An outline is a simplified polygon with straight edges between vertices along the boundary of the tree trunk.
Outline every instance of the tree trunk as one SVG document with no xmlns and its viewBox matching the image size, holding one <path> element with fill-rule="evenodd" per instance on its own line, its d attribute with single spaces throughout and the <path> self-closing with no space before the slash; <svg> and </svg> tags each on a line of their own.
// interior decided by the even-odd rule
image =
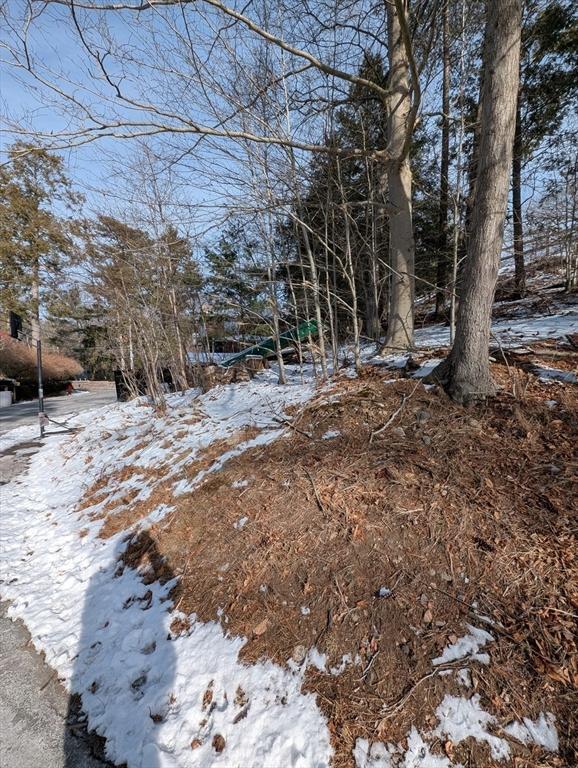
<svg viewBox="0 0 578 768">
<path fill-rule="evenodd" d="M 516 114 L 516 124 L 514 142 L 512 168 L 512 195 L 514 247 L 515 285 L 516 294 L 522 299 L 526 292 L 526 281 L 524 257 L 523 223 L 521 185 L 522 157 L 521 115 L 520 94 L 518 94 Z"/>
<path fill-rule="evenodd" d="M 409 65 L 401 32 L 400 21 L 395 3 L 389 3 L 387 7 L 388 27 L 389 87 L 391 94 L 388 99 L 388 146 L 392 159 L 387 176 L 389 203 L 392 210 L 389 221 L 390 285 L 387 335 L 380 354 L 412 349 L 413 345 L 413 316 L 415 248 L 412 221 L 412 174 L 408 158 L 404 156 L 410 111 L 409 76 Z"/>
<path fill-rule="evenodd" d="M 450 131 L 450 68 L 448 0 L 444 0 L 442 9 L 443 17 L 443 49 L 442 53 L 443 61 L 442 112 L 442 147 L 440 177 L 439 221 L 439 236 L 437 260 L 436 297 L 435 313 L 438 318 L 442 316 L 445 308 L 448 279 L 448 188 Z"/>
<path fill-rule="evenodd" d="M 467 258 L 464 269 L 463 286 L 457 317 L 455 342 L 448 357 L 433 373 L 432 378 L 442 382 L 453 399 L 463 402 L 486 397 L 496 392 L 490 373 L 488 354 L 492 307 L 502 245 L 514 138 L 519 72 L 521 13 L 521 0 L 503 0 L 499 3 L 487 0 L 483 63 L 484 69 L 481 104 L 480 144 L 476 188 Z"/>
</svg>

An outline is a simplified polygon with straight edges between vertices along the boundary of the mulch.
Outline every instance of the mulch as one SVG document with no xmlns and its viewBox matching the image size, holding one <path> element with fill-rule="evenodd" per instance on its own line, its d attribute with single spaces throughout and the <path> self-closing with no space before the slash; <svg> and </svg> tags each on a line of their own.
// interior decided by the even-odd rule
<svg viewBox="0 0 578 768">
<path fill-rule="evenodd" d="M 304 686 L 314 692 L 330 724 L 337 768 L 353 766 L 352 749 L 357 737 L 402 742 L 412 724 L 427 730 L 436 724 L 432 714 L 446 692 L 463 695 L 453 676 L 432 675 L 432 659 L 464 632 L 466 621 L 484 627 L 482 616 L 491 617 L 496 642 L 490 645 L 491 665 L 471 664 L 473 688 L 501 723 L 551 710 L 556 715 L 562 750 L 556 756 L 511 743 L 517 766 L 563 766 L 577 763 L 578 695 L 577 613 L 578 609 L 578 550 L 576 522 L 577 438 L 576 386 L 541 382 L 532 373 L 495 363 L 492 374 L 503 387 L 495 399 L 465 409 L 451 402 L 440 389 L 402 378 L 392 384 L 383 383 L 397 374 L 368 366 L 357 379 L 337 382 L 332 397 L 322 397 L 294 414 L 289 435 L 267 447 L 254 449 L 232 460 L 194 492 L 174 499 L 163 485 L 163 501 L 176 507 L 169 520 L 147 532 L 164 569 L 181 576 L 175 607 L 214 622 L 218 611 L 225 631 L 249 638 L 242 655 L 248 662 L 265 656 L 283 664 L 314 645 L 328 657 L 328 667 L 339 665 L 344 654 L 359 660 L 337 676 L 309 669 Z M 469 744 L 451 745 L 452 759 L 466 766 L 493 766 L 487 747 Z M 135 564 L 141 561 L 143 547 L 136 546 Z M 187 632 L 186 622 L 180 622 L 174 632 Z M 321 439 L 329 430 L 340 433 L 331 439 Z"/>
</svg>

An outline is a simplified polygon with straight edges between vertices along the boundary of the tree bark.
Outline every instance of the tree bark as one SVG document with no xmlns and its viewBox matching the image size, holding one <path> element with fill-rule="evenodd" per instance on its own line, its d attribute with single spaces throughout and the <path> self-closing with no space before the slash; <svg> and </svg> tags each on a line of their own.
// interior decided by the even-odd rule
<svg viewBox="0 0 578 768">
<path fill-rule="evenodd" d="M 413 315 L 415 248 L 412 220 L 412 173 L 406 150 L 411 106 L 409 88 L 409 62 L 403 40 L 397 5 L 392 2 L 387 5 L 389 73 L 388 122 L 388 147 L 393 160 L 387 174 L 388 196 L 392 212 L 389 221 L 390 285 L 387 334 L 380 354 L 412 349 L 413 345 Z"/>
<path fill-rule="evenodd" d="M 440 177 L 439 221 L 439 236 L 437 260 L 437 270 L 436 285 L 437 283 L 435 313 L 438 318 L 442 316 L 446 305 L 446 289 L 448 282 L 448 183 L 449 165 L 450 125 L 450 69 L 448 0 L 444 0 L 442 9 L 443 17 L 443 42 L 442 47 L 443 69 L 442 100 L 442 147 Z"/>
<path fill-rule="evenodd" d="M 518 94 L 516 113 L 516 124 L 514 140 L 512 167 L 512 194 L 514 249 L 514 278 L 516 294 L 522 299 L 526 292 L 526 282 L 524 252 L 523 225 L 522 198 L 521 190 L 522 154 L 521 115 L 520 94 Z"/>
<path fill-rule="evenodd" d="M 488 354 L 492 307 L 502 245 L 515 129 L 517 95 L 518 91 L 521 18 L 521 0 L 487 0 L 483 63 L 484 69 L 481 104 L 480 142 L 476 188 L 467 258 L 464 269 L 462 294 L 458 310 L 455 341 L 448 357 L 433 373 L 432 378 L 443 383 L 450 396 L 460 403 L 487 397 L 496 391 L 490 374 Z"/>
</svg>

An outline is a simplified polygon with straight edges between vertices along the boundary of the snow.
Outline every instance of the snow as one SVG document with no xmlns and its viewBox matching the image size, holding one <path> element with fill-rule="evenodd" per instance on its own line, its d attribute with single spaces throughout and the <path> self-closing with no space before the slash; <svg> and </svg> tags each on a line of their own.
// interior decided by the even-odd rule
<svg viewBox="0 0 578 768">
<path fill-rule="evenodd" d="M 430 375 L 437 365 L 442 362 L 442 358 L 433 358 L 423 363 L 413 374 L 413 378 L 420 379 Z"/>
<path fill-rule="evenodd" d="M 475 694 L 469 699 L 450 695 L 446 695 L 436 711 L 439 723 L 434 735 L 449 738 L 454 744 L 471 737 L 480 742 L 484 742 L 488 744 L 492 758 L 496 760 L 508 759 L 510 752 L 509 746 L 505 740 L 495 736 L 488 732 L 488 726 L 496 724 L 496 718 L 481 708 L 479 694 Z"/>
<path fill-rule="evenodd" d="M 407 736 L 407 749 L 405 753 L 399 745 L 387 744 L 376 742 L 370 745 L 368 739 L 357 738 L 353 752 L 356 768 L 449 768 L 452 764 L 448 758 L 434 755 L 431 751 L 429 746 L 417 729 L 413 726 Z"/>
<path fill-rule="evenodd" d="M 238 657 L 246 639 L 225 634 L 219 621 L 203 623 L 189 615 L 190 628 L 178 635 L 170 629 L 176 615 L 168 595 L 174 582 L 143 584 L 146 569 L 118 565 L 127 544 L 125 532 L 107 539 L 97 538 L 103 521 L 92 518 L 108 499 L 78 512 L 77 507 L 87 488 L 97 479 L 131 464 L 136 471 L 125 481 L 115 481 L 107 499 L 118 498 L 130 487 L 144 496 L 151 491 L 141 467 L 163 467 L 170 478 L 208 446 L 246 426 L 260 428 L 261 433 L 220 457 L 209 469 L 215 472 L 228 458 L 249 447 L 283 437 L 276 418 L 289 406 L 305 402 L 313 393 L 312 385 L 279 387 L 266 375 L 259 380 L 200 393 L 169 397 L 169 415 L 159 416 L 142 399 L 81 414 L 73 422 L 82 430 L 76 435 L 52 435 L 32 458 L 25 477 L 1 487 L 0 565 L 2 598 L 11 601 L 9 616 L 25 620 L 35 645 L 71 692 L 81 693 L 89 727 L 106 737 L 107 758 L 132 768 L 182 768 L 222 766 L 277 765 L 299 768 L 328 767 L 332 753 L 327 723 L 312 694 L 302 692 L 304 668 L 290 670 L 267 660 L 245 665 Z M 37 429 L 25 427 L 3 437 L 2 448 L 33 436 Z M 159 505 L 140 526 L 159 521 L 172 510 L 169 505 Z M 311 648 L 307 663 L 325 671 L 325 656 Z M 175 461 L 175 434 L 179 432 L 178 448 L 186 447 L 186 456 Z M 226 741 L 220 754 L 211 745 L 218 734 Z M 208 687 L 212 690 L 212 706 L 202 705 Z M 243 692 L 244 706 L 237 703 L 239 690 Z"/>
<path fill-rule="evenodd" d="M 551 380 L 574 384 L 578 383 L 578 377 L 575 373 L 542 365 L 534 365 L 534 371 L 538 376 L 541 381 L 551 381 Z"/>
<path fill-rule="evenodd" d="M 470 672 L 468 668 L 462 668 L 456 672 L 456 678 L 459 684 L 466 688 L 470 688 L 472 683 L 471 682 L 471 676 Z"/>
<path fill-rule="evenodd" d="M 353 752 L 356 768 L 460 768 L 448 757 L 434 754 L 431 748 L 436 742 L 450 740 L 454 745 L 469 739 L 486 744 L 494 761 L 508 760 L 512 752 L 507 741 L 491 732 L 500 726 L 497 718 L 482 708 L 479 693 L 467 698 L 446 694 L 436 711 L 437 727 L 430 732 L 421 732 L 413 725 L 407 735 L 407 749 L 400 744 L 375 742 L 371 743 L 365 738 L 357 738 Z M 507 735 L 527 744 L 532 743 L 554 752 L 558 750 L 558 737 L 552 713 L 541 713 L 535 721 L 525 718 L 520 722 L 515 721 L 502 730 Z"/>
<path fill-rule="evenodd" d="M 323 434 L 321 439 L 325 440 L 329 440 L 338 437 L 341 433 L 340 431 L 336 430 L 328 430 Z"/>
<path fill-rule="evenodd" d="M 174 611 L 169 594 L 174 582 L 145 584 L 146 567 L 119 567 L 127 546 L 126 531 L 106 539 L 99 538 L 102 508 L 133 490 L 141 502 L 152 493 L 151 469 L 159 472 L 159 481 L 171 480 L 174 495 L 190 492 L 232 458 L 255 446 L 263 446 L 288 435 L 281 417 L 288 407 L 304 404 L 314 395 L 314 388 L 295 367 L 287 366 L 290 384 L 278 387 L 274 369 L 260 373 L 253 381 L 168 397 L 168 414 L 156 414 L 143 398 L 67 417 L 79 433 L 51 435 L 32 458 L 25 476 L 0 487 L 0 594 L 11 603 L 8 615 L 25 620 L 34 644 L 72 692 L 81 693 L 89 727 L 106 737 L 108 759 L 135 768 L 211 768 L 273 765 L 285 768 L 328 768 L 332 755 L 329 728 L 313 694 L 302 692 L 304 671 L 312 667 L 322 674 L 340 675 L 352 661 L 349 653 L 328 670 L 327 657 L 316 648 L 309 648 L 301 665 L 290 660 L 285 668 L 265 659 L 251 665 L 238 660 L 246 638 L 225 634 L 220 621 L 202 622 Z M 434 754 L 435 740 L 446 737 L 457 743 L 471 737 L 488 745 L 495 760 L 505 759 L 511 751 L 506 740 L 489 731 L 500 727 L 496 717 L 482 708 L 478 693 L 469 698 L 447 694 L 436 710 L 438 725 L 432 732 L 407 731 L 407 746 L 358 739 L 353 752 L 357 768 L 450 768 L 451 758 Z M 555 315 L 500 321 L 493 326 L 503 345 L 578 331 L 578 313 L 571 308 Z M 509 724 L 502 732 L 524 743 L 534 743 L 554 752 L 559 746 L 553 715 L 542 712 L 535 721 L 526 718 Z M 468 634 L 445 648 L 433 667 L 460 660 L 490 663 L 489 655 L 480 650 L 494 638 L 487 631 L 468 625 Z M 188 480 L 181 477 L 213 443 L 229 439 L 233 445 Z M 37 438 L 38 428 L 32 424 L 0 436 L 0 452 Z M 434 326 L 416 331 L 418 346 L 448 343 L 448 327 Z M 174 507 L 161 503 L 131 530 L 146 535 L 147 526 L 162 524 Z M 113 477 L 103 488 L 104 497 L 80 511 L 77 504 L 96 480 Z M 447 679 L 467 688 L 471 683 L 467 665 Z M 179 616 L 189 628 L 177 634 L 170 628 Z M 226 746 L 220 754 L 211 746 L 216 735 L 223 737 Z M 232 525 L 240 531 L 249 520 L 245 514 Z M 249 480 L 240 479 L 231 483 L 234 489 L 245 488 Z M 215 565 L 223 580 L 230 564 Z M 321 437 L 330 440 L 341 433 L 331 429 Z M 205 705 L 207 689 L 212 692 L 211 706 Z M 133 473 L 114 476 L 130 466 Z M 240 440 L 248 428 L 253 436 Z"/>
<path fill-rule="evenodd" d="M 347 667 L 352 663 L 352 658 L 351 654 L 343 654 L 340 661 L 339 665 L 330 668 L 330 674 L 334 676 L 338 676 L 344 672 Z"/>
<path fill-rule="evenodd" d="M 451 764 L 447 757 L 441 757 L 433 755 L 423 737 L 414 726 L 408 735 L 408 748 L 405 754 L 401 768 L 448 768 Z"/>
<path fill-rule="evenodd" d="M 524 342 L 534 341 L 539 339 L 560 338 L 566 335 L 578 332 L 578 309 L 560 306 L 555 314 L 544 315 L 535 315 L 528 317 L 513 318 L 496 320 L 492 324 L 492 334 L 505 347 L 517 345 Z M 449 326 L 438 324 L 415 330 L 415 342 L 418 347 L 426 347 L 447 346 L 449 342 Z"/>
<path fill-rule="evenodd" d="M 557 731 L 555 725 L 555 717 L 550 713 L 546 714 L 540 713 L 539 717 L 534 721 L 528 718 L 523 718 L 523 723 L 514 722 L 505 728 L 504 732 L 525 744 L 533 742 L 552 752 L 558 751 L 559 745 L 559 741 Z"/>
<path fill-rule="evenodd" d="M 361 738 L 357 738 L 353 752 L 356 768 L 393 768 L 392 757 L 397 750 L 391 745 L 386 745 L 379 742 L 374 742 L 371 746 L 367 739 Z"/>
<path fill-rule="evenodd" d="M 447 663 L 467 657 L 471 660 L 474 660 L 484 664 L 489 664 L 489 655 L 485 653 L 479 653 L 479 649 L 494 640 L 493 636 L 488 632 L 482 629 L 477 628 L 472 625 L 468 624 L 469 633 L 444 649 L 441 656 L 433 659 L 432 664 L 436 666 Z"/>
</svg>

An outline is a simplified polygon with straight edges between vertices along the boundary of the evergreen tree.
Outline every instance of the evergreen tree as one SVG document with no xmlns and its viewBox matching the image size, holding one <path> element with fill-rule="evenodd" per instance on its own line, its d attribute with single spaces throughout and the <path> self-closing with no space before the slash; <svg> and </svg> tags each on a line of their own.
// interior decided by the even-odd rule
<svg viewBox="0 0 578 768">
<path fill-rule="evenodd" d="M 9 162 L 0 168 L 0 300 L 4 309 L 21 313 L 28 318 L 34 339 L 39 338 L 42 310 L 56 298 L 56 289 L 65 266 L 74 256 L 74 245 L 71 215 L 76 212 L 81 199 L 74 191 L 65 173 L 63 159 L 38 147 L 17 143 L 8 150 Z"/>
</svg>

